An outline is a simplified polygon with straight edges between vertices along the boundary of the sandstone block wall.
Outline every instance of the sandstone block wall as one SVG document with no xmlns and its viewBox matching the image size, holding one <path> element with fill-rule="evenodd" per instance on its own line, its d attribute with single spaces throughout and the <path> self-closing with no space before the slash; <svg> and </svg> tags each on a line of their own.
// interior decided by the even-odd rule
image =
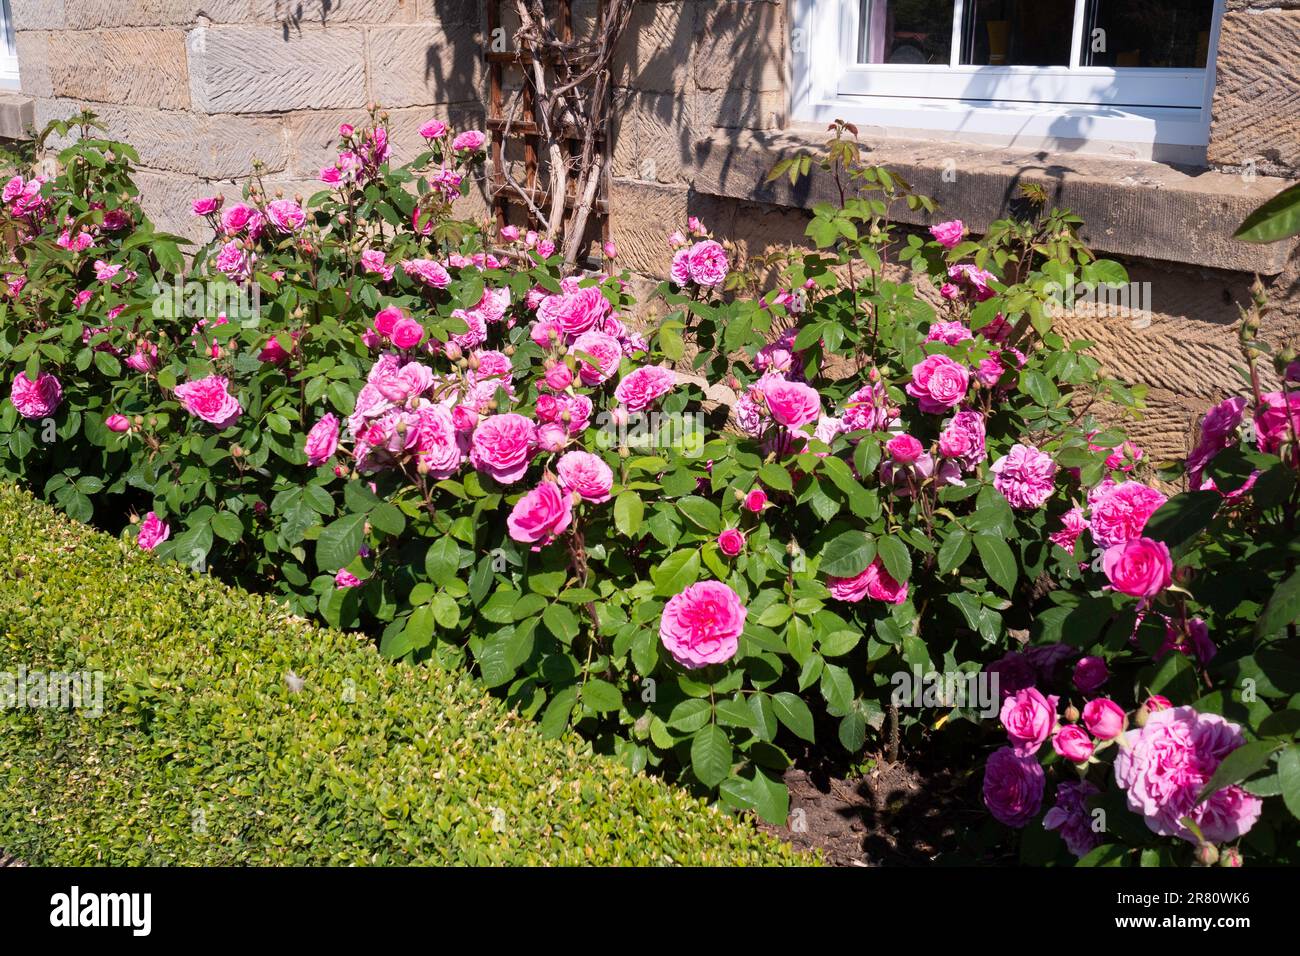
<svg viewBox="0 0 1300 956">
<path fill-rule="evenodd" d="M 193 232 L 198 226 L 187 214 L 190 199 L 222 188 L 232 196 L 255 156 L 265 164 L 267 182 L 290 193 L 314 191 L 340 121 L 357 122 L 371 100 L 389 109 L 398 158 L 413 153 L 419 124 L 437 115 L 462 127 L 482 124 L 486 86 L 483 3 L 478 0 L 12 0 L 24 93 L 34 98 L 37 126 L 88 105 L 101 115 L 112 136 L 133 142 L 142 156 L 139 182 L 151 213 L 170 229 Z M 612 226 L 625 265 L 645 277 L 663 276 L 670 260 L 663 236 L 693 213 L 749 253 L 802 239 L 809 193 L 775 195 L 761 186 L 763 167 L 750 147 L 789 128 L 787 0 L 640 0 L 616 61 Z M 1183 207 L 1182 218 L 1152 230 L 1150 258 L 1127 257 L 1134 280 L 1151 282 L 1154 318 L 1145 328 L 1111 320 L 1079 320 L 1069 330 L 1094 341 L 1110 372 L 1151 386 L 1149 418 L 1136 430 L 1158 458 L 1182 451 L 1203 408 L 1239 387 L 1235 374 L 1237 311 L 1252 277 L 1215 254 L 1243 203 L 1300 175 L 1300 0 L 1228 0 L 1222 29 L 1205 195 Z M 1278 307 L 1266 330 L 1271 339 L 1300 335 L 1300 265 L 1275 252 L 1265 269 Z M 963 188 L 961 178 L 941 194 L 945 216 L 987 223 L 1012 196 Z M 1143 222 L 1122 215 L 1129 199 L 1117 191 L 1112 214 L 1100 210 L 1094 221 L 1122 224 L 1123 243 L 1108 224 L 1088 237 L 1104 250 L 1146 248 Z M 997 161 L 1008 170 L 1072 170 L 1074 157 L 1008 154 Z M 1129 165 L 1115 166 L 1116 185 L 1168 188 L 1161 176 L 1145 176 Z M 594 0 L 576 0 L 578 22 L 591 17 Z M 899 144 L 867 143 L 897 156 Z M 465 211 L 485 213 L 481 195 Z M 1214 171 L 1258 173 L 1255 180 Z"/>
</svg>

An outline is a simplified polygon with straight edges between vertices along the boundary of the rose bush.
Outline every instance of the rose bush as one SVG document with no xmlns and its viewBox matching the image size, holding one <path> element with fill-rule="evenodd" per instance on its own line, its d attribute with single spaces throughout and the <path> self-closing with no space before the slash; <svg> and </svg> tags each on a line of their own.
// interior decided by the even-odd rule
<svg viewBox="0 0 1300 956">
<path fill-rule="evenodd" d="M 1214 822 L 1206 839 L 1266 826 L 1245 787 L 1201 807 L 1192 791 L 1256 742 L 1261 728 L 1234 720 L 1227 697 L 1206 699 L 1187 649 L 1205 646 L 1183 604 L 1187 571 L 1243 559 L 1244 551 L 1188 550 L 1187 540 L 1222 542 L 1220 522 L 1269 551 L 1258 580 L 1240 579 L 1198 608 L 1209 634 L 1240 626 L 1295 557 L 1236 514 L 1261 496 L 1294 518 L 1294 445 L 1285 396 L 1256 395 L 1257 448 L 1239 448 L 1232 409 L 1219 413 L 1197 456 L 1192 495 L 1165 499 L 1139 449 L 1092 412 L 1138 410 L 1143 391 L 1102 377 L 1087 344 L 1054 330 L 1054 291 L 1071 282 L 1126 282 L 1122 266 L 1090 255 L 1065 211 L 995 223 L 980 243 L 956 220 L 919 235 L 896 227 L 894 209 L 934 210 L 888 170 L 866 165 L 841 124 L 822 157 L 794 156 L 773 172 L 796 179 L 817 166 L 837 183 L 843 202 L 814 207 L 806 247 L 740 262 L 695 218 L 670 235 L 672 275 L 658 290 L 664 316 L 646 330 L 633 326 L 626 274 L 561 275 L 553 239 L 514 226 L 486 229 L 454 218 L 453 207 L 483 158 L 483 134 L 426 123 L 423 152 L 394 167 L 382 112 L 363 128 L 341 128 L 339 153 L 313 197 L 269 195 L 255 171 L 238 199 L 215 196 L 194 203 L 213 235 L 189 260 L 141 214 L 129 173 L 130 147 L 95 138 L 90 116 L 51 131 L 74 136 L 52 181 L 19 177 L 4 190 L 8 289 L 0 316 L 0 362 L 13 386 L 0 411 L 0 474 L 24 480 L 77 516 L 120 528 L 143 548 L 279 596 L 299 613 L 371 633 L 390 658 L 466 666 L 551 735 L 572 727 L 634 768 L 650 768 L 777 822 L 787 815 L 783 770 L 812 745 L 843 760 L 924 745 L 970 768 L 972 747 L 989 748 L 984 797 L 995 818 L 1057 842 L 1024 850 L 1121 845 L 1090 828 L 1093 802 L 1120 799 L 1115 815 L 1160 822 L 1125 844 L 1172 854 L 1188 811 Z M 1188 769 L 1168 801 L 1160 763 L 1134 758 L 1108 784 L 1069 775 L 1124 748 L 1163 756 L 1172 748 L 1123 736 L 1138 701 L 1109 702 L 1108 691 L 1132 684 L 1185 707 L 1170 728 Z M 969 699 L 916 706 L 897 693 L 897 675 L 932 671 L 996 679 L 1008 746 L 994 749 L 997 723 Z M 1279 680 L 1241 640 L 1215 666 L 1252 659 L 1256 684 Z M 731 404 L 706 403 L 704 384 L 730 388 Z M 929 298 L 904 279 L 908 268 L 938 290 Z M 1043 808 L 1049 770 L 1057 782 L 1055 807 Z M 1289 627 L 1290 597 L 1268 619 Z"/>
</svg>

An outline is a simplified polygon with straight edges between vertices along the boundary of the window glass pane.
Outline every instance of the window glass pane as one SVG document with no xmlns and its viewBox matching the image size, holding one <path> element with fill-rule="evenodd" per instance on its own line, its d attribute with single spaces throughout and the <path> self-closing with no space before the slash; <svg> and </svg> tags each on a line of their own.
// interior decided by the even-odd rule
<svg viewBox="0 0 1300 956">
<path fill-rule="evenodd" d="M 1069 66 L 1075 6 L 1075 0 L 967 0 L 963 36 L 962 63 L 972 65 L 991 65 Z"/>
<path fill-rule="evenodd" d="M 858 62 L 875 64 L 950 65 L 955 0 L 860 0 L 861 6 Z"/>
<path fill-rule="evenodd" d="M 1090 0 L 1083 41 L 1081 63 L 1088 66 L 1166 68 L 1205 68 L 1207 61 L 1214 2 L 1210 0 Z"/>
</svg>

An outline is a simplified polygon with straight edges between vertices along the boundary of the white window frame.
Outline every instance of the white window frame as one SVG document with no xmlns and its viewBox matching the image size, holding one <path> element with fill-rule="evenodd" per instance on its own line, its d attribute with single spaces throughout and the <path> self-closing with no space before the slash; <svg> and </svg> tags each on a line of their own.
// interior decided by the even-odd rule
<svg viewBox="0 0 1300 956">
<path fill-rule="evenodd" d="M 16 91 L 21 89 L 13 20 L 9 0 L 0 0 L 0 91 L 7 90 Z"/>
<path fill-rule="evenodd" d="M 946 67 L 859 63 L 860 0 L 791 0 L 791 116 L 796 120 L 824 123 L 836 118 L 905 135 L 910 131 L 948 132 L 960 138 L 1033 146 L 1053 144 L 1109 152 L 1118 147 L 1128 155 L 1162 153 L 1161 146 L 1202 154 L 1208 141 L 1215 65 L 1224 0 L 1215 0 L 1205 69 L 1081 67 L 1081 39 L 1085 0 L 1077 0 L 1070 67 L 960 65 L 960 27 L 965 0 L 956 0 L 951 62 Z"/>
</svg>

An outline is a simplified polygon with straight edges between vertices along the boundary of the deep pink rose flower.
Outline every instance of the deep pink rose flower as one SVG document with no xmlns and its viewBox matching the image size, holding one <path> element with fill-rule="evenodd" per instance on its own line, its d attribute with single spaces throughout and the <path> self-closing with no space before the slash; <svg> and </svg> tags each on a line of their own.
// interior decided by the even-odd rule
<svg viewBox="0 0 1300 956">
<path fill-rule="evenodd" d="M 727 528 L 718 536 L 718 545 L 723 554 L 729 557 L 736 557 L 744 550 L 745 540 L 744 534 L 740 530 L 733 528 Z"/>
<path fill-rule="evenodd" d="M 414 348 L 424 337 L 424 329 L 418 321 L 409 317 L 403 317 L 397 321 L 393 329 L 391 338 L 394 345 L 403 350 Z"/>
<path fill-rule="evenodd" d="M 1094 752 L 1094 746 L 1091 738 L 1087 732 L 1076 724 L 1068 724 L 1061 727 L 1052 738 L 1053 750 L 1062 757 L 1075 763 L 1086 763 Z"/>
<path fill-rule="evenodd" d="M 11 401 L 20 415 L 28 419 L 40 419 L 52 415 L 61 403 L 63 394 L 61 384 L 56 376 L 47 372 L 40 373 L 35 382 L 31 381 L 24 371 L 16 375 L 11 387 Z"/>
<path fill-rule="evenodd" d="M 661 617 L 660 638 L 663 645 L 680 665 L 693 669 L 726 662 L 736 655 L 747 612 L 736 592 L 725 584 L 714 581 L 703 581 L 689 586 L 667 602 Z"/>
<path fill-rule="evenodd" d="M 924 446 L 914 437 L 905 433 L 895 436 L 886 443 L 886 449 L 893 460 L 901 465 L 909 465 L 915 463 L 924 453 Z"/>
<path fill-rule="evenodd" d="M 561 484 L 567 491 L 578 493 L 585 500 L 595 503 L 607 502 L 611 496 L 613 481 L 613 472 L 607 463 L 597 455 L 584 451 L 572 451 L 563 455 L 556 464 L 555 468 Z"/>
<path fill-rule="evenodd" d="M 956 345 L 962 342 L 972 340 L 974 336 L 968 327 L 959 321 L 940 321 L 931 324 L 927 333 L 927 341 L 941 341 L 948 345 Z"/>
<path fill-rule="evenodd" d="M 431 287 L 441 289 L 446 288 L 450 283 L 451 279 L 450 274 L 442 264 L 429 259 L 413 259 L 411 260 L 403 260 L 401 264 L 404 271 L 407 275 Z"/>
<path fill-rule="evenodd" d="M 929 231 L 933 238 L 946 249 L 951 249 L 961 242 L 965 231 L 964 223 L 960 220 L 952 220 L 937 224 L 931 227 Z"/>
<path fill-rule="evenodd" d="M 827 586 L 835 599 L 857 604 L 866 596 L 890 604 L 900 604 L 906 601 L 908 594 L 908 585 L 904 583 L 900 584 L 885 569 L 880 559 L 876 558 L 863 572 L 851 578 L 840 578 L 828 575 Z"/>
<path fill-rule="evenodd" d="M 507 524 L 511 538 L 520 542 L 544 545 L 552 541 L 569 526 L 572 518 L 572 497 L 553 482 L 544 481 L 517 502 L 507 520 Z"/>
<path fill-rule="evenodd" d="M 1058 784 L 1056 794 L 1056 804 L 1044 815 L 1043 824 L 1045 829 L 1058 831 L 1072 854 L 1081 859 L 1102 843 L 1102 834 L 1093 829 L 1094 818 L 1088 803 L 1089 798 L 1100 793 L 1098 788 L 1087 781 L 1069 781 Z"/>
<path fill-rule="evenodd" d="M 1005 825 L 1021 829 L 1036 816 L 1041 807 L 1045 784 L 1044 770 L 1034 757 L 1017 755 L 1010 747 L 1003 747 L 993 753 L 986 764 L 983 786 L 983 799 L 993 817 Z"/>
<path fill-rule="evenodd" d="M 1106 683 L 1111 675 L 1103 658 L 1095 656 L 1084 656 L 1076 663 L 1073 675 L 1073 683 L 1078 690 L 1086 695 L 1094 692 Z"/>
<path fill-rule="evenodd" d="M 317 467 L 325 463 L 336 452 L 339 435 L 339 421 L 333 414 L 326 413 L 310 430 L 306 439 L 304 449 L 310 466 Z"/>
<path fill-rule="evenodd" d="M 1101 548 L 1108 548 L 1140 536 L 1148 518 L 1168 500 L 1164 494 L 1139 482 L 1129 481 L 1117 484 L 1108 479 L 1088 495 L 1091 512 L 1088 526 L 1094 540 Z"/>
<path fill-rule="evenodd" d="M 269 203 L 267 207 L 267 217 L 275 228 L 282 233 L 295 233 L 302 227 L 305 221 L 305 214 L 302 208 L 293 200 L 279 199 Z"/>
<path fill-rule="evenodd" d="M 1209 636 L 1208 624 L 1202 618 L 1192 618 L 1187 621 L 1186 634 L 1181 633 L 1175 626 L 1173 621 L 1166 620 L 1166 635 L 1164 643 L 1154 656 L 1157 661 L 1171 651 L 1195 655 L 1202 665 L 1209 663 L 1217 655 L 1217 648 Z"/>
<path fill-rule="evenodd" d="M 1220 790 L 1198 805 L 1197 796 L 1224 758 L 1246 742 L 1239 726 L 1215 714 L 1202 714 L 1187 705 L 1150 714 L 1144 727 L 1127 732 L 1115 758 L 1115 782 L 1126 791 L 1128 808 L 1143 815 L 1150 830 L 1163 836 L 1174 836 L 1196 844 L 1199 840 L 1180 820 L 1189 816 L 1209 843 L 1234 842 L 1250 830 L 1260 816 L 1263 801 L 1235 784 Z"/>
<path fill-rule="evenodd" d="M 361 579 L 346 569 L 340 569 L 336 572 L 335 581 L 335 585 L 336 589 L 347 589 L 357 587 L 363 583 Z"/>
<path fill-rule="evenodd" d="M 1266 453 L 1277 453 L 1283 441 L 1287 440 L 1293 429 L 1295 435 L 1300 435 L 1300 392 L 1292 392 L 1288 400 L 1281 391 L 1263 394 L 1262 403 L 1255 411 L 1254 424 L 1258 449 Z M 1289 410 L 1290 428 L 1288 428 L 1288 412 Z"/>
<path fill-rule="evenodd" d="M 214 425 L 219 429 L 223 429 L 234 423 L 243 410 L 238 400 L 228 392 L 228 381 L 225 377 L 213 375 L 202 379 L 177 385 L 174 392 L 191 414 Z"/>
<path fill-rule="evenodd" d="M 432 120 L 422 125 L 419 129 L 419 135 L 427 140 L 442 138 L 448 131 L 448 127 L 446 123 L 440 120 Z"/>
<path fill-rule="evenodd" d="M 1017 754 L 1034 755 L 1052 733 L 1057 723 L 1057 706 L 1059 698 L 1054 695 L 1047 698 L 1035 688 L 1025 688 L 1006 698 L 1002 703 L 1000 719 Z"/>
<path fill-rule="evenodd" d="M 255 207 L 242 202 L 238 202 L 225 209 L 221 218 L 223 229 L 229 234 L 235 234 L 247 229 L 250 235 L 255 237 L 260 230 L 263 221 L 262 215 Z"/>
<path fill-rule="evenodd" d="M 690 261 L 690 248 L 680 248 L 674 254 L 670 268 L 670 277 L 677 286 L 684 286 L 691 282 Z"/>
<path fill-rule="evenodd" d="M 1122 593 L 1138 597 L 1154 596 L 1170 585 L 1172 578 L 1172 564 L 1168 547 L 1163 543 L 1142 536 L 1108 548 L 1103 555 L 1103 569 L 1112 586 Z"/>
<path fill-rule="evenodd" d="M 1151 713 L 1158 712 L 1172 707 L 1172 703 L 1168 698 L 1161 695 L 1150 695 L 1143 705 Z"/>
<path fill-rule="evenodd" d="M 547 370 L 544 377 L 548 386 L 555 391 L 564 391 L 572 384 L 574 377 L 572 372 L 566 364 L 556 364 Z M 542 397 L 550 398 L 554 402 L 553 397 L 549 396 L 539 396 L 539 407 Z"/>
<path fill-rule="evenodd" d="M 1051 457 L 1032 446 L 1015 444 L 1006 455 L 996 461 L 990 468 L 995 474 L 993 485 L 1015 509 L 1034 509 L 1042 506 L 1054 491 L 1054 478 L 1057 468 Z"/>
<path fill-rule="evenodd" d="M 194 200 L 192 206 L 192 211 L 195 216 L 205 216 L 216 212 L 222 204 L 223 197 L 219 196 L 201 198 Z"/>
<path fill-rule="evenodd" d="M 957 411 L 946 424 L 939 438 L 939 451 L 942 456 L 955 461 L 965 470 L 973 469 L 986 459 L 986 429 L 983 417 L 979 412 L 970 410 Z"/>
<path fill-rule="evenodd" d="M 970 373 L 966 368 L 946 356 L 936 354 L 927 357 L 912 368 L 912 380 L 906 387 L 906 393 L 917 399 L 921 411 L 926 413 L 941 414 L 960 403 L 965 396 L 969 387 Z"/>
<path fill-rule="evenodd" d="M 1082 719 L 1089 732 L 1100 740 L 1109 740 L 1115 738 L 1123 731 L 1126 719 L 1125 711 L 1116 703 L 1106 698 L 1095 698 L 1085 704 L 1082 713 Z"/>
<path fill-rule="evenodd" d="M 464 150 L 469 150 L 473 151 L 482 148 L 486 139 L 485 135 L 482 131 L 476 130 L 467 130 L 457 135 L 454 139 L 452 145 L 453 150 L 459 151 Z"/>
<path fill-rule="evenodd" d="M 656 400 L 672 391 L 675 383 L 673 373 L 666 368 L 659 366 L 642 366 L 629 373 L 619 383 L 615 389 L 615 397 L 631 412 L 640 412 L 652 405 Z"/>
<path fill-rule="evenodd" d="M 105 419 L 104 424 L 111 431 L 118 433 L 127 432 L 130 428 L 130 422 L 124 415 L 118 414 L 112 414 Z"/>
<path fill-rule="evenodd" d="M 762 392 L 773 418 L 780 424 L 790 428 L 797 428 L 816 421 L 820 417 L 822 409 L 820 396 L 816 390 L 805 384 L 774 377 L 762 386 Z"/>
<path fill-rule="evenodd" d="M 515 412 L 488 416 L 479 422 L 472 435 L 470 457 L 474 467 L 504 484 L 510 484 L 523 477 L 533 456 L 537 442 L 537 430 L 533 421 Z"/>
<path fill-rule="evenodd" d="M 605 332 L 592 329 L 577 336 L 569 350 L 569 354 L 576 355 L 582 353 L 596 360 L 598 364 L 594 366 L 587 361 L 580 361 L 578 366 L 579 376 L 585 385 L 596 386 L 606 381 L 617 372 L 622 354 L 622 347 L 618 340 Z"/>
<path fill-rule="evenodd" d="M 1052 543 L 1073 554 L 1078 539 L 1088 527 L 1088 522 L 1084 517 L 1082 509 L 1075 507 L 1062 515 L 1062 529 L 1050 534 L 1049 539 Z"/>
<path fill-rule="evenodd" d="M 767 503 L 768 499 L 765 491 L 760 488 L 754 488 L 746 494 L 744 505 L 746 509 L 754 513 L 761 513 Z"/>
<path fill-rule="evenodd" d="M 155 512 L 150 511 L 140 524 L 137 536 L 137 544 L 142 550 L 151 551 L 168 538 L 170 533 L 170 529 L 167 523 L 161 520 Z"/>
<path fill-rule="evenodd" d="M 704 240 L 697 243 L 689 250 L 688 263 L 690 279 L 699 285 L 707 287 L 716 287 L 723 283 L 729 273 L 729 266 L 725 250 L 720 243 L 713 240 Z"/>
</svg>

